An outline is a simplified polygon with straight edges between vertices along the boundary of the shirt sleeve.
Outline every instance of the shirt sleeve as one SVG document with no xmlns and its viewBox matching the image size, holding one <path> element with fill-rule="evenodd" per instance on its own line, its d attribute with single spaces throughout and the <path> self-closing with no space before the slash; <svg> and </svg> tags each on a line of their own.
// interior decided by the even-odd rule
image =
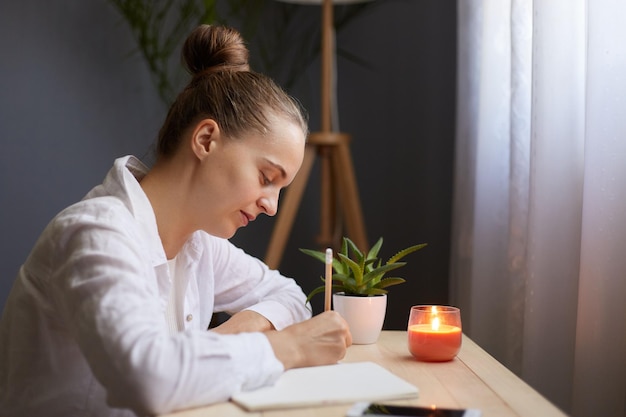
<svg viewBox="0 0 626 417">
<path fill-rule="evenodd" d="M 266 317 L 274 326 L 278 330 L 311 317 L 311 310 L 306 304 L 306 297 L 301 288 L 293 279 L 282 275 L 276 270 L 271 270 L 260 260 L 247 254 L 242 250 L 226 240 L 210 237 L 211 243 L 211 250 L 215 267 L 215 311 L 223 311 L 231 314 L 244 310 L 252 310 Z"/>
<path fill-rule="evenodd" d="M 67 328 L 67 336 L 76 340 L 92 371 L 107 393 L 107 401 L 110 406 L 130 408 L 139 415 L 168 413 L 174 410 L 227 400 L 233 393 L 273 383 L 284 369 L 276 358 L 266 337 L 261 333 L 249 333 L 234 335 L 221 335 L 201 330 L 190 330 L 170 336 L 165 323 L 162 302 L 159 296 L 154 271 L 139 232 L 128 214 L 108 206 L 93 216 L 81 212 L 66 214 L 56 221 L 49 236 L 52 257 L 50 293 Z M 279 314 L 279 307 L 270 314 Z M 295 296 L 289 296 L 296 305 Z"/>
</svg>

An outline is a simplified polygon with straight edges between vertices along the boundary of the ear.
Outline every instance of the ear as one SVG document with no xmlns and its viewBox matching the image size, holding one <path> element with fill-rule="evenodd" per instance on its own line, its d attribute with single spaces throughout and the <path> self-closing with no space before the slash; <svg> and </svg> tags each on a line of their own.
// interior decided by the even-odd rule
<svg viewBox="0 0 626 417">
<path fill-rule="evenodd" d="M 195 155 L 201 160 L 205 158 L 209 153 L 213 151 L 220 140 L 221 136 L 218 124 L 212 119 L 203 119 L 197 124 L 192 133 L 191 142 L 192 149 Z"/>
</svg>

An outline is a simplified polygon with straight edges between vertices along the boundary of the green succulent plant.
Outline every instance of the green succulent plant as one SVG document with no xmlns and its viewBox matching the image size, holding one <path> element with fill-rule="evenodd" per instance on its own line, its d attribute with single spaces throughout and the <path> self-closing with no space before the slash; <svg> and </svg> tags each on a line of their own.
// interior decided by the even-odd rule
<svg viewBox="0 0 626 417">
<path fill-rule="evenodd" d="M 388 272 L 404 266 L 407 262 L 398 262 L 405 256 L 426 246 L 426 243 L 411 246 L 399 251 L 384 263 L 378 256 L 383 243 L 383 237 L 379 238 L 375 245 L 366 253 L 362 251 L 349 238 L 344 237 L 342 241 L 342 248 L 332 260 L 333 273 L 332 278 L 332 290 L 338 292 L 343 292 L 347 295 L 366 296 L 373 296 L 387 293 L 387 288 L 394 285 L 405 283 L 406 279 L 399 277 L 385 277 Z M 324 263 L 326 256 L 325 252 L 300 248 L 300 251 Z M 325 279 L 322 275 L 323 285 L 312 290 L 307 297 L 308 303 L 314 295 L 325 291 Z"/>
</svg>

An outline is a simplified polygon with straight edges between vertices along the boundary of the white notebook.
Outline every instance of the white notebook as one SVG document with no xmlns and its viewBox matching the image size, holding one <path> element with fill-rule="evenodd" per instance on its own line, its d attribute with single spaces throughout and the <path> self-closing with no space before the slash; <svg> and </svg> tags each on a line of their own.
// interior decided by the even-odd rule
<svg viewBox="0 0 626 417">
<path fill-rule="evenodd" d="M 252 411 L 350 403 L 361 401 L 367 401 L 371 402 L 397 399 L 412 398 L 418 396 L 418 388 L 404 380 L 374 362 L 356 362 L 314 367 L 292 369 L 285 372 L 273 386 L 264 387 L 257 390 L 238 393 L 231 398 L 232 401 L 247 410 Z"/>
</svg>

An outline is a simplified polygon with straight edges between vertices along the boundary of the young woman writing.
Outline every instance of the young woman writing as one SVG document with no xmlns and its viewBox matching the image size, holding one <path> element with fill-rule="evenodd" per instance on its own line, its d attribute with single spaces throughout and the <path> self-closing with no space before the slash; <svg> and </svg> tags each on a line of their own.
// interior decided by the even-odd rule
<svg viewBox="0 0 626 417">
<path fill-rule="evenodd" d="M 84 199 L 59 213 L 45 229 L 18 274 L 0 321 L 0 408 L 3 416 L 124 416 L 157 414 L 229 399 L 233 393 L 271 384 L 285 369 L 334 363 L 341 359 L 352 340 L 347 325 L 335 312 L 326 312 L 311 318 L 302 291 L 295 283 L 234 246 L 227 240 L 259 215 L 276 215 L 280 190 L 293 180 L 302 162 L 308 125 L 298 104 L 268 78 L 248 69 L 248 52 L 238 32 L 223 26 L 201 26 L 190 34 L 183 48 L 183 60 L 193 77 L 174 102 L 159 133 L 156 162 L 150 170 L 132 155 L 117 159 L 101 185 L 91 190 Z M 227 311 L 232 317 L 220 326 L 207 330 L 213 311 Z"/>
</svg>

